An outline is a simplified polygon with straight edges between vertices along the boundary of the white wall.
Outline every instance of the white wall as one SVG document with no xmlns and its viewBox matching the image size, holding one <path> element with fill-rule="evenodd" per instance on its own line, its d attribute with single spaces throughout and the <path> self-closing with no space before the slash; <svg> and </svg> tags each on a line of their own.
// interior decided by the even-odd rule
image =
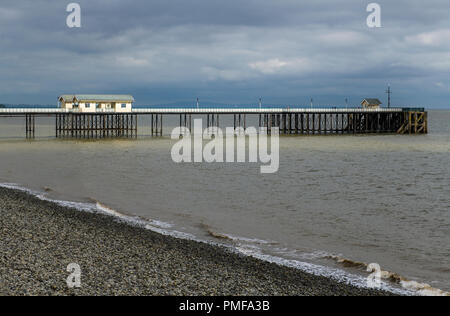
<svg viewBox="0 0 450 316">
<path fill-rule="evenodd" d="M 132 110 L 132 103 L 117 103 L 111 102 L 113 103 L 102 103 L 98 104 L 100 105 L 99 113 L 101 111 L 100 109 L 108 109 L 107 104 L 111 104 L 111 110 L 114 110 L 114 112 L 122 113 L 131 112 Z M 80 102 L 78 106 L 78 108 L 80 112 L 89 113 L 93 113 L 97 112 L 97 103 L 95 102 L 90 102 L 90 108 L 86 107 L 87 102 Z M 62 107 L 68 109 L 73 109 L 73 104 L 71 103 L 66 103 L 62 105 Z M 122 108 L 122 104 L 126 104 L 125 108 Z"/>
<path fill-rule="evenodd" d="M 64 102 L 64 100 L 61 104 L 61 108 L 66 109 L 73 109 L 73 103 L 71 102 Z"/>
<path fill-rule="evenodd" d="M 89 103 L 90 105 L 90 107 L 86 107 L 86 103 L 79 103 L 79 108 L 80 112 L 91 113 L 97 112 L 96 111 L 96 104 L 94 101 L 93 103 Z"/>
<path fill-rule="evenodd" d="M 100 106 L 101 109 L 111 109 L 113 108 L 111 104 L 112 103 L 101 103 Z"/>
<path fill-rule="evenodd" d="M 131 112 L 132 110 L 132 104 L 130 103 L 116 103 L 115 106 L 115 112 Z M 122 104 L 124 104 L 126 105 L 125 108 L 122 108 Z"/>
</svg>

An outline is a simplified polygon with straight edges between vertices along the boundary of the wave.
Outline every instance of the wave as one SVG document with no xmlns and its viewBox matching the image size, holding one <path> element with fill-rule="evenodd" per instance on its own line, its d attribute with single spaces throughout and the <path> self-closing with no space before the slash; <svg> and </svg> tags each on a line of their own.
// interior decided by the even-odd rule
<svg viewBox="0 0 450 316">
<path fill-rule="evenodd" d="M 382 270 L 380 272 L 381 279 L 387 280 L 398 285 L 407 290 L 412 291 L 420 295 L 425 296 L 450 296 L 450 293 L 433 287 L 426 283 L 422 283 L 415 281 L 410 280 L 396 273 L 388 271 Z M 329 256 L 326 258 L 333 260 L 339 264 L 345 267 L 358 268 L 362 268 L 371 273 L 376 272 L 373 268 L 373 264 L 355 261 L 338 256 Z"/>
<path fill-rule="evenodd" d="M 148 219 L 126 215 L 114 209 L 99 201 L 92 199 L 92 203 L 76 202 L 52 199 L 46 196 L 46 193 L 31 190 L 14 183 L 0 183 L 0 187 L 21 191 L 34 196 L 44 201 L 48 201 L 64 207 L 67 207 L 81 211 L 92 213 L 97 213 L 110 216 L 124 223 L 134 226 L 140 227 L 163 235 L 170 236 L 181 239 L 190 240 L 226 248 L 233 252 L 252 257 L 265 261 L 288 267 L 294 268 L 313 275 L 326 277 L 339 282 L 362 288 L 368 288 L 366 277 L 358 275 L 339 269 L 301 261 L 293 259 L 288 259 L 263 253 L 260 246 L 265 245 L 276 245 L 277 243 L 263 240 L 234 236 L 216 232 L 209 226 L 203 223 L 199 224 L 211 237 L 220 240 L 232 241 L 232 245 L 203 240 L 192 234 L 175 230 L 172 224 L 156 220 Z M 405 295 L 436 295 L 449 296 L 450 294 L 441 290 L 433 288 L 430 285 L 408 280 L 388 271 L 382 271 L 382 279 L 401 285 L 401 288 L 392 286 L 388 283 L 382 282 L 380 289 L 396 294 Z M 360 262 L 355 262 L 351 260 L 336 256 L 326 255 L 321 251 L 316 254 L 311 254 L 311 257 L 327 257 L 334 260 L 346 267 L 366 268 L 370 265 Z"/>
<path fill-rule="evenodd" d="M 240 237 L 214 231 L 212 227 L 202 222 L 198 225 L 207 232 L 209 236 L 219 239 L 233 242 L 235 250 L 244 255 L 285 266 L 292 267 L 311 274 L 319 276 L 323 276 L 334 279 L 338 281 L 360 287 L 367 288 L 367 278 L 362 276 L 358 276 L 345 271 L 310 263 L 287 259 L 282 257 L 264 254 L 260 246 L 269 245 L 276 245 L 276 242 L 270 242 L 265 240 Z M 445 292 L 440 290 L 431 288 L 427 291 L 421 290 L 419 282 L 416 288 L 410 280 L 408 283 L 393 282 L 402 286 L 402 288 L 395 288 L 386 283 L 382 284 L 380 288 L 395 293 L 405 295 L 410 295 L 417 294 L 425 296 L 443 295 Z M 302 254 L 303 259 L 308 259 L 333 258 L 345 267 L 350 268 L 362 268 L 367 269 L 369 265 L 362 262 L 358 262 L 331 255 L 322 251 L 317 251 L 313 253 Z M 284 248 L 275 248 L 279 254 L 288 254 L 296 251 Z M 382 278 L 391 282 L 395 280 L 396 274 L 391 273 L 389 278 Z"/>
<path fill-rule="evenodd" d="M 213 230 L 213 228 L 203 222 L 199 224 L 199 227 L 206 231 L 210 236 L 215 238 L 220 239 L 237 242 L 244 242 L 249 243 L 264 244 L 262 245 L 269 244 L 274 245 L 277 243 L 254 238 L 251 238 L 239 237 L 228 234 L 222 233 L 216 232 L 218 231 Z"/>
<path fill-rule="evenodd" d="M 210 226 L 202 222 L 198 225 L 201 229 L 202 229 L 207 232 L 207 234 L 214 238 L 218 239 L 227 240 L 232 240 L 229 236 L 225 234 L 221 234 L 214 231 L 212 229 Z"/>
<path fill-rule="evenodd" d="M 130 225 L 136 226 L 154 231 L 166 235 L 170 235 L 174 237 L 194 240 L 196 236 L 189 234 L 176 231 L 164 231 L 172 227 L 171 224 L 156 220 L 148 219 L 144 219 L 137 217 L 129 216 L 117 211 L 101 202 L 91 198 L 92 203 L 78 202 L 74 202 L 70 201 L 53 199 L 48 197 L 44 193 L 26 188 L 14 183 L 0 183 L 0 187 L 21 191 L 34 196 L 41 200 L 51 202 L 61 206 L 70 208 L 81 211 L 92 213 L 97 213 L 110 216 Z"/>
</svg>

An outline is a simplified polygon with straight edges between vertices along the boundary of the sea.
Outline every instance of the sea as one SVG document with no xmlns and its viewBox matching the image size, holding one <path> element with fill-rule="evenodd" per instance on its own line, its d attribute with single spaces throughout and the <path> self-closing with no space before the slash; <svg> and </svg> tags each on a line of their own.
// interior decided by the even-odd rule
<svg viewBox="0 0 450 316">
<path fill-rule="evenodd" d="M 426 295 L 449 295 L 450 287 L 450 110 L 430 110 L 429 115 L 429 133 L 425 135 L 368 135 L 280 136 L 279 167 L 277 173 L 261 174 L 260 163 L 175 163 L 171 157 L 172 146 L 180 140 L 169 137 L 179 121 L 178 115 L 164 117 L 163 137 L 151 137 L 149 117 L 142 116 L 139 120 L 139 132 L 137 138 L 103 139 L 55 139 L 55 118 L 41 117 L 36 119 L 36 138 L 25 139 L 25 119 L 0 117 L 0 181 L 2 186 L 25 190 L 41 198 L 86 211 L 101 212 L 160 233 L 224 246 L 236 252 L 364 287 L 368 286 L 368 264 L 380 266 L 381 287 L 398 293 Z M 220 126 L 233 126 L 233 117 L 221 116 Z M 247 126 L 257 126 L 258 117 L 247 116 Z"/>
</svg>

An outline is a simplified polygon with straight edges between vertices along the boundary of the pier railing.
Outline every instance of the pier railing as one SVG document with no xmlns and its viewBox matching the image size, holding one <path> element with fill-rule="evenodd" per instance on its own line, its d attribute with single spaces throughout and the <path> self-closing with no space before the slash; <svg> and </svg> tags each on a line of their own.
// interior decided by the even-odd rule
<svg viewBox="0 0 450 316">
<path fill-rule="evenodd" d="M 230 113 L 257 113 L 255 114 L 264 113 L 378 113 L 399 112 L 403 112 L 405 108 L 380 108 L 376 109 L 354 108 L 135 108 L 130 112 L 117 112 L 113 109 L 96 109 L 96 111 L 89 111 L 84 112 L 79 109 L 44 108 L 4 108 L 0 110 L 0 114 L 14 114 L 57 113 L 80 113 L 93 114 L 97 113 L 138 114 L 165 113 L 169 114 L 192 113 L 190 114 L 223 113 L 223 114 Z"/>
<path fill-rule="evenodd" d="M 29 113 L 68 113 L 73 110 L 54 108 L 2 108 L 1 110 L 0 108 L 0 113 L 7 114 L 15 114 L 15 113 L 19 114 L 24 113 L 24 114 Z"/>
<path fill-rule="evenodd" d="M 247 116 L 259 116 L 259 127 L 264 127 L 270 135 L 273 128 L 278 128 L 281 134 L 317 135 L 324 134 L 362 134 L 375 133 L 424 134 L 428 133 L 428 121 L 427 112 L 420 108 L 379 108 L 375 109 L 355 108 L 221 108 L 136 108 L 129 112 L 117 112 L 113 109 L 96 109 L 96 111 L 84 112 L 79 109 L 41 108 L 15 108 L 0 109 L 0 117 L 25 117 L 27 137 L 34 137 L 35 129 L 35 117 L 43 116 L 56 117 L 56 137 L 108 137 L 137 136 L 138 115 L 149 117 L 151 136 L 159 136 L 163 134 L 163 116 L 175 115 L 179 116 L 180 127 L 191 129 L 193 120 L 196 115 L 206 117 L 207 127 L 220 127 L 220 116 L 233 116 L 235 129 L 247 127 Z"/>
<path fill-rule="evenodd" d="M 19 114 L 24 113 L 24 114 L 47 113 L 116 113 L 115 109 L 96 109 L 95 111 L 85 112 L 84 112 L 79 109 L 72 109 L 52 108 L 4 108 L 0 109 L 0 114 Z M 132 112 L 127 112 L 130 113 Z"/>
<path fill-rule="evenodd" d="M 228 114 L 237 113 L 254 113 L 258 114 L 269 113 L 337 113 L 375 113 L 398 112 L 403 112 L 402 108 L 381 108 L 375 109 L 353 108 L 144 108 L 142 109 L 136 108 L 131 111 L 134 113 L 166 113 L 168 114 L 173 113 L 177 114 L 182 113 L 202 114 L 213 113 L 223 114 L 230 113 Z"/>
</svg>

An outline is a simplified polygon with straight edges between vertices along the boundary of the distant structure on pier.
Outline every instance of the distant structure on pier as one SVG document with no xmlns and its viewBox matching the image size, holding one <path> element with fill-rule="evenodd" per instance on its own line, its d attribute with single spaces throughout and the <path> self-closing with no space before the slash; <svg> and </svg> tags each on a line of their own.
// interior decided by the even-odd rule
<svg viewBox="0 0 450 316">
<path fill-rule="evenodd" d="M 77 112 L 89 113 L 104 112 L 115 112 L 119 113 L 130 112 L 132 111 L 132 105 L 135 100 L 132 95 L 88 95 L 76 94 L 74 95 L 62 95 L 58 98 L 59 106 L 63 109 L 73 110 Z"/>
<path fill-rule="evenodd" d="M 379 99 L 375 98 L 365 98 L 361 103 L 362 107 L 364 108 L 371 109 L 375 109 L 380 108 L 382 103 Z"/>
</svg>

